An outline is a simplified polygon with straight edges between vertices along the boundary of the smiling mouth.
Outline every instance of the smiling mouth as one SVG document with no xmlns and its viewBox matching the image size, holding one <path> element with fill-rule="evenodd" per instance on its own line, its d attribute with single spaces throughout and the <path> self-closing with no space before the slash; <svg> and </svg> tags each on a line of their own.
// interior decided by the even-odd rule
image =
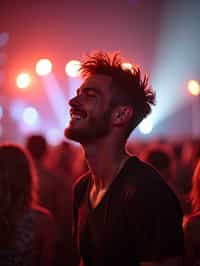
<svg viewBox="0 0 200 266">
<path fill-rule="evenodd" d="M 71 109 L 73 110 L 70 110 L 71 119 L 74 120 L 79 120 L 83 119 L 87 117 L 87 113 L 85 111 L 77 110 L 73 109 L 75 110 Z"/>
<path fill-rule="evenodd" d="M 74 120 L 80 120 L 82 118 L 81 115 L 77 114 L 71 114 L 71 118 Z"/>
</svg>

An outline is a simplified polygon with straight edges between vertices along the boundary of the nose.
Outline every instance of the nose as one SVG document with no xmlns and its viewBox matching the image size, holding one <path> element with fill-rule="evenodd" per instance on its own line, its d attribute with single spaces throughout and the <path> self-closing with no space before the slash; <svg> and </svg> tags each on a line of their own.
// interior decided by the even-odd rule
<svg viewBox="0 0 200 266">
<path fill-rule="evenodd" d="M 81 98 L 77 95 L 77 96 L 74 97 L 69 100 L 69 105 L 72 107 L 78 106 L 80 103 L 79 99 Z"/>
</svg>

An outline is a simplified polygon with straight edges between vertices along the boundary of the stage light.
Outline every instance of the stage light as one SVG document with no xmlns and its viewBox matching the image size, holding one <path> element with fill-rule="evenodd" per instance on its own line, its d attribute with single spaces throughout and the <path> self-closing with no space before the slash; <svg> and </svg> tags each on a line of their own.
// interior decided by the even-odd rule
<svg viewBox="0 0 200 266">
<path fill-rule="evenodd" d="M 76 60 L 72 60 L 70 61 L 66 64 L 65 69 L 66 74 L 70 76 L 71 77 L 79 77 L 80 75 L 79 68 L 80 70 L 80 62 Z"/>
<path fill-rule="evenodd" d="M 38 124 L 39 117 L 38 113 L 36 109 L 32 107 L 26 107 L 23 112 L 23 119 L 24 123 L 30 126 L 34 126 Z"/>
<path fill-rule="evenodd" d="M 190 80 L 189 82 L 188 80 L 188 89 L 190 93 L 194 96 L 196 96 L 200 95 L 200 83 L 199 85 L 198 81 L 194 80 Z"/>
<path fill-rule="evenodd" d="M 66 95 L 65 95 L 63 90 L 58 81 L 53 73 L 50 74 L 50 75 L 42 77 L 41 80 L 43 84 L 45 92 L 52 109 L 54 112 L 59 122 L 61 128 L 65 129 L 66 117 L 66 110 L 68 110 L 68 104 L 66 107 Z M 58 107 L 59 105 L 59 109 Z"/>
<path fill-rule="evenodd" d="M 48 59 L 42 59 L 38 61 L 36 65 L 36 73 L 41 76 L 45 76 L 51 73 L 52 69 L 52 64 L 50 60 Z"/>
<path fill-rule="evenodd" d="M 27 73 L 20 73 L 17 77 L 16 81 L 18 88 L 23 89 L 25 89 L 29 86 L 31 82 L 31 78 L 29 74 Z"/>
<path fill-rule="evenodd" d="M 125 62 L 121 64 L 122 67 L 125 71 L 127 69 L 132 70 L 133 67 L 131 63 Z"/>
<path fill-rule="evenodd" d="M 153 129 L 153 125 L 152 121 L 150 117 L 148 117 L 142 121 L 139 126 L 139 129 L 142 134 L 147 134 L 151 133 L 152 129 Z"/>
</svg>

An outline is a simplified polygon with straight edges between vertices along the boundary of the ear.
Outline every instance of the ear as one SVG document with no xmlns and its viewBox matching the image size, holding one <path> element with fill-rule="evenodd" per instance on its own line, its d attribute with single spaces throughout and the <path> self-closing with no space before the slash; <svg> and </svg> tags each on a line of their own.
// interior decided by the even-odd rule
<svg viewBox="0 0 200 266">
<path fill-rule="evenodd" d="M 112 121 L 113 125 L 123 125 L 127 124 L 132 117 L 133 115 L 133 109 L 130 105 L 127 105 L 123 106 L 117 106 L 114 110 L 112 114 Z"/>
</svg>

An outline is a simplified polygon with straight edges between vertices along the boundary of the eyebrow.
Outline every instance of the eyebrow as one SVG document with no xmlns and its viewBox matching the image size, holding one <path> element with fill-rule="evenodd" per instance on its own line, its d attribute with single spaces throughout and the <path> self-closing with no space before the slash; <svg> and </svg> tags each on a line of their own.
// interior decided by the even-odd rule
<svg viewBox="0 0 200 266">
<path fill-rule="evenodd" d="M 77 93 L 79 93 L 81 90 L 86 91 L 91 90 L 98 94 L 100 94 L 100 92 L 97 88 L 93 87 L 85 87 L 81 88 L 81 87 L 77 89 Z"/>
</svg>

